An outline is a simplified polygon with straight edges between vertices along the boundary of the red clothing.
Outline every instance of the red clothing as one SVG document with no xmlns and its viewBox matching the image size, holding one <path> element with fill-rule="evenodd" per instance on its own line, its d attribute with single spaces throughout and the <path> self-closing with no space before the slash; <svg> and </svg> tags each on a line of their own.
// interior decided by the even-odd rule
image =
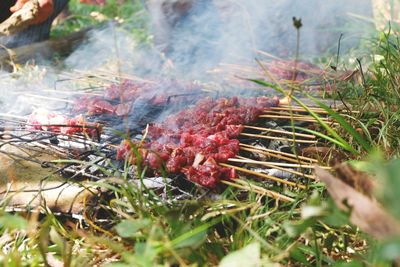
<svg viewBox="0 0 400 267">
<path fill-rule="evenodd" d="M 54 10 L 53 15 L 44 22 L 40 24 L 34 25 L 31 26 L 19 33 L 13 36 L 9 37 L 0 37 L 0 44 L 10 48 L 26 45 L 31 43 L 43 41 L 48 39 L 50 35 L 51 25 L 53 21 L 61 12 L 68 3 L 69 0 L 54 0 Z M 16 0 L 0 0 L 0 22 L 1 22 L 8 18 L 12 14 L 9 10 L 11 6 L 15 4 Z"/>
</svg>

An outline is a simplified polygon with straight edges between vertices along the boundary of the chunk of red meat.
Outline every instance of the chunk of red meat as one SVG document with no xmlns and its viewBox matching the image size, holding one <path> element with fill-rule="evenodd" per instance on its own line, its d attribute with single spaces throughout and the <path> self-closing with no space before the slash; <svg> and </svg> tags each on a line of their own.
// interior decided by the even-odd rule
<svg viewBox="0 0 400 267">
<path fill-rule="evenodd" d="M 90 103 L 94 100 L 92 99 L 99 99 L 97 98 L 93 98 L 89 96 L 83 96 L 74 101 L 74 105 L 73 110 L 76 112 L 83 112 L 87 111 L 89 103 Z"/>
<path fill-rule="evenodd" d="M 121 94 L 122 88 L 120 84 L 113 84 L 107 88 L 104 92 L 104 97 L 110 100 L 112 100 L 120 98 Z"/>
<path fill-rule="evenodd" d="M 142 92 L 139 88 L 135 87 L 133 88 L 127 88 L 123 90 L 122 91 L 120 97 L 121 101 L 133 101 L 140 97 L 141 97 Z"/>
<path fill-rule="evenodd" d="M 88 104 L 88 114 L 92 115 L 95 114 L 113 114 L 116 108 L 107 101 L 99 99 L 97 99 Z"/>
<path fill-rule="evenodd" d="M 209 188 L 215 188 L 221 179 L 230 179 L 232 174 L 231 169 L 219 166 L 216 161 L 212 158 L 208 158 L 205 163 L 196 167 L 191 166 L 182 170 L 182 172 L 186 175 L 188 179 L 196 183 Z"/>
<path fill-rule="evenodd" d="M 169 100 L 169 96 L 168 95 L 164 95 L 159 94 L 155 95 L 155 96 L 151 98 L 150 102 L 152 103 L 150 104 L 157 105 L 163 105 L 167 104 Z"/>
<path fill-rule="evenodd" d="M 161 169 L 163 162 L 162 158 L 156 153 L 154 152 L 149 152 L 146 159 L 146 163 L 153 169 Z"/>
<path fill-rule="evenodd" d="M 130 142 L 126 140 L 125 140 L 117 147 L 116 152 L 117 152 L 116 157 L 117 160 L 124 160 L 129 157 L 129 156 L 131 153 L 131 149 Z"/>
<path fill-rule="evenodd" d="M 226 125 L 225 130 L 225 132 L 228 138 L 237 138 L 240 134 L 243 131 L 244 127 L 243 125 Z"/>
<path fill-rule="evenodd" d="M 237 175 L 233 169 L 221 167 L 219 163 L 227 162 L 229 158 L 235 157 L 239 152 L 240 146 L 237 138 L 243 130 L 243 124 L 247 124 L 255 121 L 264 109 L 278 104 L 277 99 L 265 98 L 255 98 L 241 99 L 235 97 L 230 99 L 224 98 L 217 100 L 207 98 L 200 101 L 193 107 L 179 112 L 166 118 L 163 123 L 151 125 L 148 129 L 147 137 L 151 139 L 146 146 L 151 152 L 147 157 L 147 163 L 153 168 L 160 168 L 160 158 L 166 165 L 167 170 L 171 173 L 184 173 L 189 180 L 207 187 L 214 188 L 220 180 L 233 178 Z M 157 152 L 158 158 L 151 154 Z"/>
<path fill-rule="evenodd" d="M 173 173 L 179 173 L 182 169 L 182 168 L 188 164 L 188 162 L 187 158 L 183 155 L 177 155 L 172 157 L 167 161 L 166 166 L 168 172 Z"/>
</svg>

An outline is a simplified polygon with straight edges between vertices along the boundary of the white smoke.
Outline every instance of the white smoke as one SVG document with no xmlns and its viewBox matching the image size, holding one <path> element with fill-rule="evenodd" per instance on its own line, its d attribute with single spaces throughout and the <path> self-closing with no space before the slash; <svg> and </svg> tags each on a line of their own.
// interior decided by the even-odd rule
<svg viewBox="0 0 400 267">
<path fill-rule="evenodd" d="M 155 78 L 175 77 L 181 79 L 199 78 L 208 82 L 210 77 L 204 74 L 211 68 L 221 63 L 256 64 L 254 59 L 259 56 L 257 49 L 285 58 L 292 58 L 296 48 L 296 32 L 292 21 L 293 17 L 301 18 L 303 25 L 301 29 L 300 54 L 302 58 L 307 60 L 313 56 L 335 54 L 340 33 L 345 35 L 342 41 L 342 54 L 347 49 L 355 47 L 373 25 L 361 20 L 354 20 L 350 13 L 372 19 L 372 4 L 366 0 L 279 0 L 275 1 L 265 0 L 197 0 L 189 11 L 179 18 L 171 12 L 163 12 L 161 2 L 184 2 L 190 0 L 148 0 L 154 4 L 149 10 L 151 21 L 150 27 L 157 42 L 156 46 L 143 46 L 131 36 L 129 25 L 119 27 L 112 25 L 91 32 L 90 38 L 64 61 L 66 68 L 74 70 L 89 70 L 95 73 L 97 69 L 107 69 L 111 75 L 120 73 Z M 42 84 L 36 79 L 27 83 L 21 76 L 13 81 L 13 77 L 3 78 L 0 84 L 0 110 L 14 110 L 19 114 L 27 114 L 26 103 L 32 102 L 31 98 L 21 95 L 17 92 L 36 92 L 38 88 L 54 88 L 54 82 L 58 79 L 57 75 L 49 76 L 57 71 L 47 66 L 48 71 L 43 74 Z M 52 101 L 37 104 L 50 106 Z M 173 27 L 169 24 L 172 19 L 176 23 Z"/>
<path fill-rule="evenodd" d="M 160 67 L 166 62 L 172 62 L 176 72 L 180 73 L 180 77 L 201 77 L 205 70 L 219 63 L 254 63 L 254 59 L 257 55 L 256 50 L 262 50 L 281 57 L 291 58 L 296 50 L 296 31 L 292 22 L 293 17 L 301 18 L 303 26 L 300 30 L 300 54 L 305 58 L 336 53 L 337 45 L 340 35 L 344 34 L 342 41 L 342 52 L 357 45 L 359 41 L 373 25 L 361 20 L 354 20 L 349 14 L 356 14 L 368 18 L 372 18 L 372 4 L 366 0 L 353 0 L 349 1 L 341 0 L 280 0 L 276 1 L 264 0 L 205 0 L 201 1 L 179 0 L 149 0 L 149 11 L 152 23 L 151 27 L 161 53 L 155 49 L 142 50 L 138 48 L 135 41 L 126 34 L 112 27 L 96 32 L 92 36 L 90 42 L 80 48 L 65 61 L 70 68 L 91 68 L 109 63 L 118 60 L 125 70 L 130 71 L 134 69 L 140 73 L 149 73 L 158 77 L 164 70 Z M 192 8 L 186 13 L 178 18 L 171 10 L 164 10 L 166 2 L 193 2 Z M 162 52 L 166 53 L 164 59 Z"/>
</svg>

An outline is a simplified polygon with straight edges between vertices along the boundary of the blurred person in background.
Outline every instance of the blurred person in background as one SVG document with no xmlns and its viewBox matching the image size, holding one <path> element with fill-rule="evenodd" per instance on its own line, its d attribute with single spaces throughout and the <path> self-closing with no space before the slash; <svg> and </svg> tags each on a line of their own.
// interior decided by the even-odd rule
<svg viewBox="0 0 400 267">
<path fill-rule="evenodd" d="M 247 47 L 254 47 L 260 46 L 268 48 L 268 44 L 276 47 L 277 43 L 289 44 L 283 40 L 296 34 L 291 34 L 292 27 L 290 21 L 292 16 L 304 16 L 296 13 L 304 10 L 301 6 L 302 1 L 286 0 L 275 2 L 264 0 L 255 1 L 227 0 L 141 0 L 148 11 L 152 28 L 155 46 L 169 57 L 176 63 L 184 65 L 196 64 L 196 59 L 203 64 L 213 63 L 202 60 L 206 58 L 217 60 L 221 50 L 227 49 L 227 44 L 235 43 L 239 47 L 246 47 L 238 44 L 246 42 Z M 15 47 L 45 40 L 49 38 L 52 23 L 55 19 L 67 5 L 69 0 L 39 0 L 40 8 L 39 15 L 28 28 L 11 37 L 0 37 L 0 43 L 8 47 Z M 317 1 L 309 1 L 309 6 L 305 9 L 311 12 L 324 10 L 324 6 L 328 6 L 324 12 L 330 14 L 324 21 L 333 20 L 335 15 L 364 9 L 360 12 L 370 16 L 373 10 L 378 28 L 382 28 L 382 21 L 390 19 L 395 20 L 400 16 L 396 13 L 394 18 L 387 15 L 399 10 L 399 1 L 383 0 L 356 0 L 350 4 L 342 5 L 340 0 L 333 11 L 329 9 L 330 4 Z M 0 0 L 0 22 L 4 21 L 14 12 L 19 11 L 28 0 Z M 302 37 L 307 37 L 307 27 L 319 27 L 318 21 L 307 21 L 307 17 L 316 17 L 305 15 L 305 25 Z M 104 4 L 104 0 L 81 0 L 81 2 L 92 4 Z M 220 39 L 227 31 L 232 34 L 223 40 Z M 234 56 L 242 51 L 231 51 Z M 301 38 L 305 40 L 315 38 Z M 256 21 L 261 16 L 262 20 Z M 321 30 L 318 34 L 324 34 Z M 307 44 L 301 47 L 306 48 Z M 328 24 L 323 26 L 327 28 Z"/>
<path fill-rule="evenodd" d="M 25 45 L 46 40 L 49 38 L 52 24 L 55 19 L 68 4 L 69 0 L 39 0 L 39 12 L 35 20 L 32 21 L 29 27 L 10 37 L 4 37 L 0 38 L 0 43 L 9 48 Z M 15 12 L 21 9 L 30 0 L 0 0 L 0 23 L 4 21 L 8 18 Z M 92 4 L 104 4 L 104 0 L 81 0 L 81 3 Z"/>
<path fill-rule="evenodd" d="M 150 15 L 150 21 L 154 38 L 154 44 L 157 49 L 162 52 L 170 59 L 174 66 L 183 69 L 188 74 L 191 68 L 196 69 L 207 68 L 219 61 L 219 54 L 220 49 L 218 39 L 221 35 L 220 29 L 221 23 L 220 13 L 214 3 L 214 0 L 148 0 L 143 2 Z"/>
</svg>

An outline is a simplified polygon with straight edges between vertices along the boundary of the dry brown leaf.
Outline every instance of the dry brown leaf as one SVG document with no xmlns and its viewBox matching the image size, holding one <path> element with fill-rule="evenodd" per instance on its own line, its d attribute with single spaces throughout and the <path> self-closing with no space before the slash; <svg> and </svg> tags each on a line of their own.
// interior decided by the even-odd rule
<svg viewBox="0 0 400 267">
<path fill-rule="evenodd" d="M 331 147 L 311 146 L 305 148 L 301 150 L 301 154 L 302 156 L 314 158 L 319 160 L 323 162 L 326 162 L 331 166 L 343 161 L 346 158 L 344 154 L 336 150 Z"/>
<path fill-rule="evenodd" d="M 384 209 L 374 198 L 370 198 L 357 191 L 353 188 L 320 167 L 315 168 L 316 177 L 326 184 L 329 193 L 338 207 L 347 212 L 350 206 L 351 210 L 351 214 L 350 218 L 351 222 L 357 226 L 365 232 L 378 239 L 383 239 L 395 236 L 400 234 L 400 223 L 394 219 L 391 215 L 387 213 Z"/>
<path fill-rule="evenodd" d="M 346 163 L 342 163 L 335 166 L 334 168 L 338 176 L 338 178 L 361 193 L 370 197 L 372 197 L 375 186 L 374 182 L 373 181 L 369 176 L 369 175 L 363 172 L 354 169 L 350 164 Z"/>
</svg>

